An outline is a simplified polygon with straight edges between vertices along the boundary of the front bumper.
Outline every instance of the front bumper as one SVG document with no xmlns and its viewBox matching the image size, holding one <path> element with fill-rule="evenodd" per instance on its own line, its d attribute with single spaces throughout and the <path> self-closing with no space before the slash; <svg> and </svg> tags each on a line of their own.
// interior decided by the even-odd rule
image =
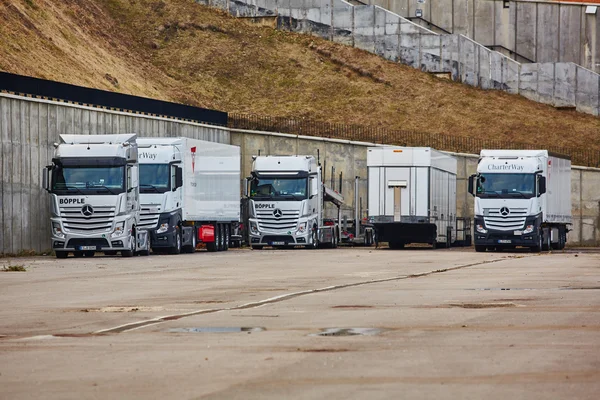
<svg viewBox="0 0 600 400">
<path fill-rule="evenodd" d="M 273 233 L 250 234 L 250 244 L 253 246 L 290 246 L 288 247 L 297 246 L 303 246 L 309 244 L 309 233 L 298 235 L 294 233 L 288 234 L 287 232 L 283 234 Z"/>
<path fill-rule="evenodd" d="M 170 248 L 175 246 L 176 240 L 176 230 L 170 228 L 170 230 L 166 232 L 160 234 L 156 233 L 156 229 L 148 230 L 150 237 L 151 248 Z"/>
<path fill-rule="evenodd" d="M 513 247 L 517 246 L 530 247 L 535 246 L 539 241 L 539 234 L 535 232 L 528 234 L 516 235 L 512 232 L 497 231 L 490 230 L 486 233 L 475 232 L 474 243 L 476 246 L 505 247 Z"/>
<path fill-rule="evenodd" d="M 54 251 L 68 251 L 72 252 L 77 251 L 118 251 L 129 250 L 131 249 L 131 245 L 130 241 L 136 239 L 127 234 L 115 237 L 113 237 L 109 234 L 95 235 L 86 236 L 88 235 L 66 234 L 65 237 L 52 236 L 51 241 L 52 247 Z"/>
</svg>

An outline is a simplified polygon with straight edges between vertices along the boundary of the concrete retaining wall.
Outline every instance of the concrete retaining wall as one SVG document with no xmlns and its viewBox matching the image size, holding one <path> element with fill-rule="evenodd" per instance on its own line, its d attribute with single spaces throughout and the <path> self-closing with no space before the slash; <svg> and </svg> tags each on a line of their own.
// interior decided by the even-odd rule
<svg viewBox="0 0 600 400">
<path fill-rule="evenodd" d="M 363 0 L 363 3 L 380 6 L 409 19 L 417 15 L 417 10 L 421 10 L 423 20 L 414 21 L 427 27 L 438 26 L 447 32 L 464 35 L 486 46 L 503 46 L 535 62 L 543 63 L 562 62 L 573 62 L 600 74 L 600 6 L 594 14 L 585 12 L 588 5 L 583 0 L 580 4 L 538 0 L 511 0 L 506 8 L 503 0 L 424 0 L 420 2 L 413 0 Z"/>
<path fill-rule="evenodd" d="M 452 79 L 484 89 L 496 89 L 522 95 L 531 100 L 559 107 L 575 107 L 578 111 L 594 115 L 600 115 L 600 75 L 571 62 L 522 64 L 503 54 L 489 49 L 482 44 L 462 34 L 440 35 L 382 7 L 369 5 L 354 6 L 342 0 L 196 0 L 199 3 L 228 10 L 235 16 L 258 16 L 277 15 L 280 28 L 310 34 L 359 48 L 379 55 L 389 60 L 402 63 L 427 72 L 438 73 L 450 73 Z M 477 0 L 471 8 L 455 11 L 454 22 L 457 32 L 470 31 L 470 37 L 479 32 L 491 32 L 492 22 L 473 29 L 463 28 L 473 20 L 488 21 L 487 15 L 495 9 L 492 4 L 482 3 Z M 442 11 L 444 7 L 432 7 L 424 3 L 402 0 L 403 7 L 396 7 L 396 0 L 380 0 L 383 6 L 401 10 L 405 14 L 416 7 L 429 12 L 431 16 Z M 533 16 L 531 6 L 538 7 L 536 3 L 516 3 L 513 13 L 524 21 Z M 528 30 L 523 27 L 521 47 L 538 46 L 529 39 Z M 462 12 L 476 12 L 476 18 L 463 18 Z M 566 56 L 558 59 L 569 60 L 573 58 Z M 510 37 L 503 34 L 498 37 Z"/>
<path fill-rule="evenodd" d="M 284 134 L 238 130 L 128 113 L 112 111 L 5 94 L 0 93 L 0 253 L 17 253 L 24 250 L 44 251 L 49 248 L 50 221 L 48 195 L 41 187 L 41 170 L 50 162 L 53 152 L 53 143 L 59 141 L 59 134 L 68 133 L 96 134 L 134 132 L 141 136 L 183 136 L 237 145 L 241 147 L 242 163 L 242 178 L 249 175 L 253 155 L 320 155 L 326 181 L 330 186 L 333 166 L 335 170 L 334 188 L 339 191 L 339 173 L 343 178 L 341 192 L 347 203 L 342 212 L 349 219 L 353 218 L 354 202 L 354 177 L 360 176 L 359 196 L 363 207 L 362 217 L 366 216 L 367 201 L 366 162 L 367 147 L 376 144 Z M 573 230 L 569 235 L 570 244 L 577 244 L 600 246 L 600 169 L 574 167 L 572 178 Z M 477 155 L 457 154 L 458 160 L 457 195 L 457 216 L 473 218 L 473 198 L 467 192 L 467 178 L 476 171 Z M 328 217 L 334 217 L 333 209 L 328 209 Z"/>
</svg>

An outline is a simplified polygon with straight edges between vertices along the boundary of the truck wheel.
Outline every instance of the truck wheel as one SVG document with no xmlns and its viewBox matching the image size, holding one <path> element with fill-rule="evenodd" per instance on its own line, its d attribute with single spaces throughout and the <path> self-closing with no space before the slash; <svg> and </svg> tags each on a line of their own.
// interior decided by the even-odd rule
<svg viewBox="0 0 600 400">
<path fill-rule="evenodd" d="M 130 239 L 130 250 L 122 251 L 121 252 L 121 256 L 124 257 L 131 257 L 135 254 L 136 248 L 136 237 L 135 232 L 136 231 L 132 230 L 132 236 Z"/>
<path fill-rule="evenodd" d="M 208 242 L 206 243 L 206 247 L 208 252 L 215 252 L 217 251 L 218 237 L 218 226 L 216 223 L 214 226 L 214 238 L 213 242 Z"/>
<path fill-rule="evenodd" d="M 56 251 L 55 254 L 57 259 L 65 259 L 67 258 L 69 253 L 64 251 Z"/>
<path fill-rule="evenodd" d="M 193 228 L 192 231 L 192 241 L 191 245 L 187 245 L 182 247 L 183 252 L 186 253 L 194 253 L 196 248 L 197 242 L 197 233 L 195 228 Z"/>
<path fill-rule="evenodd" d="M 223 250 L 223 230 L 221 224 L 217 224 L 216 227 L 216 235 L 217 251 L 219 251 L 219 252 Z"/>
<path fill-rule="evenodd" d="M 229 249 L 230 235 L 229 226 L 227 225 L 222 225 L 223 229 L 223 239 L 224 237 L 223 244 L 223 251 L 227 251 Z"/>
<path fill-rule="evenodd" d="M 175 242 L 175 246 L 170 249 L 170 254 L 180 254 L 182 249 L 182 243 L 181 230 L 179 227 L 176 231 Z"/>
<path fill-rule="evenodd" d="M 478 252 L 485 252 L 486 250 L 486 246 L 480 245 L 475 245 L 475 251 Z"/>
<path fill-rule="evenodd" d="M 537 253 L 541 252 L 542 250 L 543 244 L 543 240 L 542 231 L 540 230 L 539 234 L 538 241 L 537 245 L 531 247 L 531 251 Z"/>
<path fill-rule="evenodd" d="M 543 241 L 542 250 L 544 251 L 548 251 L 551 249 L 551 245 L 550 230 L 548 230 L 546 235 L 543 235 Z"/>
<path fill-rule="evenodd" d="M 337 248 L 338 246 L 339 236 L 339 232 L 336 231 L 338 230 L 334 230 L 334 235 L 332 244 L 332 248 Z"/>
<path fill-rule="evenodd" d="M 318 238 L 318 234 L 316 228 L 313 228 L 312 235 L 311 234 L 312 240 L 312 242 L 310 248 L 313 249 L 317 249 L 319 246 Z"/>
</svg>

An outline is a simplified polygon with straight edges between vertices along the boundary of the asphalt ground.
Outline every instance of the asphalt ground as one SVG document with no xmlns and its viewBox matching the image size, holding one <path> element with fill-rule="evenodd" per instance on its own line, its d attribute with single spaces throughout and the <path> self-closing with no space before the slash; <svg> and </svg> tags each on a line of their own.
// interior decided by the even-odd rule
<svg viewBox="0 0 600 400">
<path fill-rule="evenodd" d="M 592 249 L 573 250 L 538 255 L 527 252 L 503 253 L 476 253 L 471 249 L 432 250 L 427 248 L 396 251 L 370 248 L 343 248 L 332 250 L 231 250 L 227 252 L 133 258 L 107 257 L 56 259 L 49 257 L 0 259 L 0 267 L 23 266 L 27 272 L 0 272 L 0 399 L 164 398 L 191 399 L 400 399 L 597 399 L 600 392 L 600 252 Z"/>
</svg>

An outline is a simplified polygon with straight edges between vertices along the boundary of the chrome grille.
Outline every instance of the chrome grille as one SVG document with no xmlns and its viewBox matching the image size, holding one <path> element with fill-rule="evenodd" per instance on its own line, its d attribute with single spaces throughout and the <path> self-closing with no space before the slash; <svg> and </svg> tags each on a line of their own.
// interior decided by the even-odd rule
<svg viewBox="0 0 600 400">
<path fill-rule="evenodd" d="M 76 206 L 63 206 L 59 208 L 65 230 L 69 232 L 83 232 L 87 233 L 98 232 L 109 232 L 112 228 L 112 224 L 115 214 L 115 206 L 93 206 L 93 213 L 91 216 L 87 217 L 82 214 L 82 205 Z"/>
<path fill-rule="evenodd" d="M 156 205 L 142 204 L 141 207 L 139 227 L 143 229 L 152 229 L 157 227 L 160 213 L 161 211 L 161 207 Z"/>
<path fill-rule="evenodd" d="M 523 229 L 527 215 L 527 208 L 509 208 L 509 214 L 505 216 L 501 214 L 501 208 L 488 208 L 484 210 L 484 221 L 487 228 L 492 229 L 506 231 Z"/>
<path fill-rule="evenodd" d="M 273 208 L 268 210 L 256 210 L 259 228 L 269 230 L 285 230 L 296 229 L 300 213 L 298 210 L 281 210 L 282 214 L 280 218 L 275 217 Z"/>
</svg>

